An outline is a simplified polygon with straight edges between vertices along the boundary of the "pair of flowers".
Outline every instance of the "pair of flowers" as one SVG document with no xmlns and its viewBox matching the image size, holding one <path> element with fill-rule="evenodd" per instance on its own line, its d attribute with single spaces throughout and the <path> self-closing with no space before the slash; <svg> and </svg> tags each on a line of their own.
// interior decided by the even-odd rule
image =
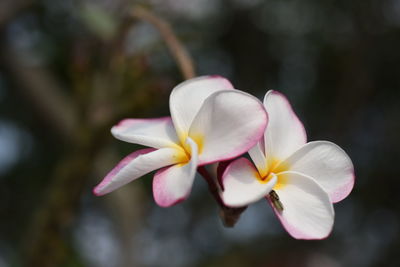
<svg viewBox="0 0 400 267">
<path fill-rule="evenodd" d="M 186 81 L 174 88 L 170 96 L 170 107 L 171 117 L 152 119 L 124 119 L 110 131 L 117 138 L 124 141 L 151 147 L 139 150 L 125 157 L 104 179 L 94 190 L 95 195 L 104 195 L 152 171 L 161 169 L 154 174 L 153 191 L 155 202 L 162 207 L 169 207 L 186 199 L 190 193 L 197 168 L 209 164 L 233 159 L 247 152 L 254 163 L 243 157 L 235 160 L 227 166 L 220 180 L 220 197 L 227 207 L 244 207 L 263 198 L 268 200 L 282 224 L 291 236 L 300 239 L 320 239 L 328 236 L 333 226 L 334 212 L 332 204 L 345 198 L 354 186 L 354 170 L 351 160 L 341 148 L 331 142 L 323 141 L 307 142 L 304 127 L 283 95 L 275 91 L 268 91 L 262 104 L 257 98 L 233 88 L 229 81 L 219 76 L 205 76 Z"/>
</svg>

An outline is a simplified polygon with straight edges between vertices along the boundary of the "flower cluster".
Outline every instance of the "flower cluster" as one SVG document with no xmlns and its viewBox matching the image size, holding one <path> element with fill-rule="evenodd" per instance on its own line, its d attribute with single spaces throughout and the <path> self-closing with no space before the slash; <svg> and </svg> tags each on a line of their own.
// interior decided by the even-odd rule
<svg viewBox="0 0 400 267">
<path fill-rule="evenodd" d="M 320 239 L 328 236 L 333 226 L 334 212 L 332 204 L 345 198 L 354 186 L 354 168 L 348 155 L 339 147 L 331 142 L 323 141 L 308 142 L 303 125 L 293 111 L 289 102 L 283 95 L 275 91 L 268 91 L 262 104 L 257 98 L 233 88 L 229 81 L 219 76 L 205 76 L 186 81 L 174 88 L 170 96 L 170 107 L 171 117 L 151 119 L 125 119 L 111 129 L 112 134 L 119 140 L 151 147 L 139 150 L 125 157 L 104 179 L 94 190 L 95 195 L 104 195 L 152 171 L 159 169 L 154 175 L 153 184 L 153 193 L 156 203 L 163 207 L 169 207 L 186 199 L 190 193 L 196 172 L 198 167 L 213 163 L 234 159 L 224 170 L 219 180 L 219 196 L 225 206 L 233 208 L 244 207 L 263 198 L 267 199 L 284 227 L 291 236 L 298 239 Z M 245 157 L 237 158 L 248 151 L 252 162 Z"/>
</svg>

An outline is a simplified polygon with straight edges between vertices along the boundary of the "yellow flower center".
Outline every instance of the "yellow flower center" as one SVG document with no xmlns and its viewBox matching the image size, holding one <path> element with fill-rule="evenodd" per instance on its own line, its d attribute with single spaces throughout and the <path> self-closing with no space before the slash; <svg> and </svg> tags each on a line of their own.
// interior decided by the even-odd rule
<svg viewBox="0 0 400 267">
<path fill-rule="evenodd" d="M 180 136 L 185 136 L 185 140 L 181 139 L 180 148 L 178 151 L 177 156 L 180 163 L 178 163 L 183 165 L 187 164 L 190 160 L 192 155 L 191 146 L 186 142 L 186 138 L 189 136 L 186 134 L 181 133 Z M 203 148 L 203 144 L 204 136 L 200 134 L 191 134 L 189 137 L 196 143 L 198 150 L 198 154 L 201 154 Z"/>
<path fill-rule="evenodd" d="M 198 149 L 198 154 L 200 155 L 202 152 L 203 151 L 204 137 L 202 134 L 191 134 L 190 137 L 197 145 Z M 190 150 L 190 147 L 189 148 Z"/>
<path fill-rule="evenodd" d="M 181 147 L 176 149 L 176 154 L 173 155 L 177 162 L 179 162 L 178 165 L 183 165 L 187 164 L 190 160 L 191 157 L 183 147 Z"/>
<path fill-rule="evenodd" d="M 273 188 L 274 190 L 279 189 L 286 185 L 286 180 L 285 175 L 279 175 L 279 173 L 289 170 L 289 166 L 286 162 L 275 159 L 272 159 L 267 161 L 266 168 L 260 171 L 256 176 L 260 183 L 268 183 L 272 178 L 274 174 L 277 175 L 277 182 Z"/>
</svg>

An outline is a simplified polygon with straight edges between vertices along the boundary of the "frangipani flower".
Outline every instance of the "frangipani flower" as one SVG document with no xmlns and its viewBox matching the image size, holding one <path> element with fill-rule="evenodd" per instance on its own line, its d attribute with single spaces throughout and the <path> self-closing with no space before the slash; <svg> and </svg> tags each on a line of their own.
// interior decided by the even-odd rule
<svg viewBox="0 0 400 267">
<path fill-rule="evenodd" d="M 171 117 L 167 117 L 152 119 L 125 119 L 112 128 L 111 132 L 118 139 L 128 142 L 151 147 L 152 148 L 138 150 L 124 158 L 104 179 L 94 190 L 95 195 L 104 195 L 152 171 L 163 168 L 155 173 L 153 181 L 153 193 L 156 203 L 161 206 L 166 207 L 173 205 L 185 199 L 190 193 L 197 167 L 207 164 L 236 157 L 248 151 L 263 135 L 267 122 L 267 114 L 261 102 L 251 95 L 234 89 L 229 81 L 219 76 L 206 76 L 185 81 L 173 89 L 170 96 L 170 105 Z"/>
<path fill-rule="evenodd" d="M 282 224 L 289 234 L 298 239 L 321 239 L 328 236 L 333 226 L 334 216 L 333 203 L 340 201 L 346 197 L 352 189 L 354 184 L 354 170 L 352 162 L 346 153 L 339 147 L 331 142 L 323 141 L 316 141 L 307 143 L 305 130 L 301 122 L 293 111 L 289 102 L 283 95 L 275 91 L 268 91 L 264 99 L 264 105 L 269 116 L 269 120 L 264 137 L 259 143 L 248 152 L 255 165 L 245 158 L 240 158 L 231 163 L 226 169 L 222 177 L 222 188 L 221 197 L 226 205 L 232 207 L 242 207 L 266 197 Z"/>
</svg>

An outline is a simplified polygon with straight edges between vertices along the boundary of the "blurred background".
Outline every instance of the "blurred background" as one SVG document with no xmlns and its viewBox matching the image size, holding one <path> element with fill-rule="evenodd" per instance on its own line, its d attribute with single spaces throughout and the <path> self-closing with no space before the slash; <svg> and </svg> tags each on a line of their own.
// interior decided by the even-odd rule
<svg viewBox="0 0 400 267">
<path fill-rule="evenodd" d="M 95 267 L 144 266 L 333 266 L 399 266 L 400 181 L 397 169 L 400 149 L 400 0 L 327 0 L 161 0 L 139 1 L 117 0 L 1 0 L 0 5 L 0 266 L 91 266 Z M 335 205 L 336 216 L 334 230 L 328 239 L 320 241 L 300 241 L 292 239 L 283 229 L 265 200 L 250 206 L 234 228 L 224 228 L 219 218 L 217 206 L 208 192 L 204 180 L 197 178 L 191 196 L 183 203 L 168 209 L 157 207 L 152 197 L 151 186 L 152 175 L 148 175 L 104 197 L 94 197 L 90 191 L 121 158 L 140 147 L 121 142 L 111 136 L 110 127 L 124 117 L 157 117 L 169 115 L 168 99 L 171 89 L 185 78 L 160 32 L 167 22 L 193 60 L 197 75 L 218 74 L 229 78 L 236 87 L 262 98 L 268 89 L 278 90 L 286 94 L 305 126 L 310 140 L 329 140 L 343 147 L 353 160 L 356 170 L 356 184 L 351 196 Z M 137 7 L 145 8 L 152 19 L 133 12 Z"/>
</svg>

